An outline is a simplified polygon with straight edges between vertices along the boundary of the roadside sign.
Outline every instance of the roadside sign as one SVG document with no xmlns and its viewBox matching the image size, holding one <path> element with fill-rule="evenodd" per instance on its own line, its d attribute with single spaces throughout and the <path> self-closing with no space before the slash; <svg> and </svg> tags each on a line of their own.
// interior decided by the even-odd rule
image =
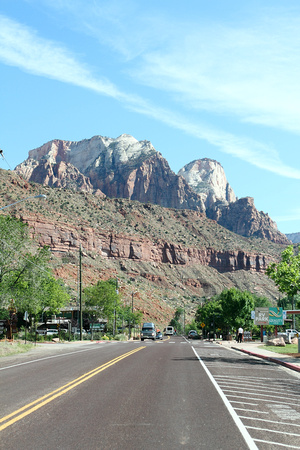
<svg viewBox="0 0 300 450">
<path fill-rule="evenodd" d="M 205 327 L 205 323 L 201 322 L 203 323 L 200 324 L 203 329 Z"/>
<path fill-rule="evenodd" d="M 255 308 L 255 317 L 254 324 L 257 325 L 268 325 L 269 323 L 269 308 L 267 307 L 262 307 L 260 308 Z"/>
<path fill-rule="evenodd" d="M 259 308 L 255 308 L 255 313 L 254 324 L 257 325 L 283 325 L 284 323 L 284 312 L 282 308 L 274 307 L 263 307 Z"/>
<path fill-rule="evenodd" d="M 270 307 L 269 310 L 269 325 L 284 325 L 283 310 L 280 306 L 280 308 L 276 307 Z"/>
</svg>

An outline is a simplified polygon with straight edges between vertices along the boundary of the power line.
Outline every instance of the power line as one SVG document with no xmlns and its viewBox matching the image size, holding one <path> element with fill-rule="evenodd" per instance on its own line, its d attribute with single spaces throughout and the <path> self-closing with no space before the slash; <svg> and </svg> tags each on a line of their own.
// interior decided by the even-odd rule
<svg viewBox="0 0 300 450">
<path fill-rule="evenodd" d="M 0 157 L 2 157 L 2 158 L 7 164 L 10 169 L 11 170 L 13 171 L 12 167 L 10 165 L 6 159 L 5 157 L 2 149 L 0 149 Z"/>
</svg>

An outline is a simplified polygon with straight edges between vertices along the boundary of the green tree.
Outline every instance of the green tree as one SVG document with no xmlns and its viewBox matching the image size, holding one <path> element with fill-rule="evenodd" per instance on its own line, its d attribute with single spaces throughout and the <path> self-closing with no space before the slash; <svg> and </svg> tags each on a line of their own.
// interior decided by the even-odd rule
<svg viewBox="0 0 300 450">
<path fill-rule="evenodd" d="M 177 333 L 182 333 L 183 331 L 183 322 L 184 312 L 184 308 L 180 307 L 178 307 L 175 312 L 174 314 L 174 318 L 172 318 L 169 324 L 171 326 L 175 329 Z"/>
<path fill-rule="evenodd" d="M 281 262 L 277 263 L 272 263 L 267 267 L 266 272 L 267 276 L 274 281 L 279 291 L 286 294 L 290 297 L 294 297 L 300 290 L 300 253 L 299 251 L 300 247 L 298 247 L 298 254 L 294 255 L 294 249 L 292 245 L 289 245 L 281 254 Z"/>
<path fill-rule="evenodd" d="M 255 309 L 257 307 L 271 307 L 272 305 L 270 301 L 270 300 L 265 297 L 261 297 L 254 295 L 256 294 L 251 294 L 254 300 Z"/>
<path fill-rule="evenodd" d="M 201 328 L 201 323 L 205 323 L 205 327 L 203 329 L 204 335 L 211 331 L 214 332 L 218 329 L 224 330 L 225 324 L 224 325 L 222 306 L 218 296 L 210 300 L 207 300 L 203 305 L 198 307 L 195 318 L 198 328 Z"/>
<path fill-rule="evenodd" d="M 89 286 L 84 289 L 84 294 L 85 312 L 92 315 L 95 315 L 99 318 L 107 318 L 109 322 L 114 320 L 114 315 L 117 310 L 120 303 L 120 296 L 117 292 L 116 285 L 116 281 L 113 279 L 106 281 L 98 281 L 96 285 L 92 286 Z"/>
<path fill-rule="evenodd" d="M 33 318 L 38 319 L 45 311 L 49 315 L 58 313 L 60 308 L 64 306 L 69 299 L 66 289 L 63 285 L 62 281 L 55 279 L 52 275 L 48 264 L 50 256 L 49 248 L 38 249 L 36 255 L 27 255 L 26 262 L 22 267 L 20 271 L 15 271 L 14 277 L 11 278 L 9 286 L 12 295 L 18 312 L 23 312 L 27 311 Z"/>
<path fill-rule="evenodd" d="M 51 254 L 48 247 L 39 248 L 29 236 L 27 225 L 20 221 L 9 216 L 0 217 L 0 301 L 3 306 L 7 306 L 10 300 L 13 299 L 18 312 L 21 313 L 27 311 L 36 320 L 46 309 L 50 314 L 58 312 L 59 308 L 65 305 L 69 298 L 62 283 L 54 278 L 51 273 L 50 262 Z"/>
<path fill-rule="evenodd" d="M 248 328 L 252 326 L 251 313 L 255 305 L 253 296 L 250 292 L 246 291 L 241 291 L 235 288 L 231 288 L 222 292 L 219 297 L 222 310 L 223 314 L 223 320 L 229 331 L 236 330 L 239 326 L 243 326 L 244 328 Z"/>
<path fill-rule="evenodd" d="M 27 225 L 12 217 L 8 216 L 0 216 L 0 304 L 7 305 L 11 296 L 10 291 L 10 287 L 12 283 L 12 279 L 16 282 L 17 275 L 21 273 L 26 263 L 26 259 L 21 256 L 28 254 L 28 250 L 31 246 L 31 242 L 29 237 Z"/>
</svg>

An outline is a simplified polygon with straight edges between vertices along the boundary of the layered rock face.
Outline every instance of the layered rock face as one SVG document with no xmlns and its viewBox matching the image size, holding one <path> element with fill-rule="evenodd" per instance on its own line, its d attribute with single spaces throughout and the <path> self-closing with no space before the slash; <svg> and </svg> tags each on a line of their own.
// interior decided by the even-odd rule
<svg viewBox="0 0 300 450">
<path fill-rule="evenodd" d="M 37 239 L 40 246 L 49 246 L 51 251 L 65 253 L 77 251 L 81 242 L 86 251 L 95 253 L 108 258 L 151 262 L 153 263 L 191 266 L 198 264 L 214 268 L 220 272 L 229 272 L 241 270 L 246 270 L 264 273 L 268 264 L 272 261 L 272 258 L 255 253 L 250 253 L 243 251 L 221 251 L 211 248 L 201 248 L 189 247 L 164 241 L 154 242 L 146 238 L 130 235 L 106 233 L 87 226 L 72 227 L 64 224 L 60 224 L 56 221 L 50 221 L 44 222 L 41 218 L 32 216 L 20 217 L 24 222 L 28 223 L 33 237 Z"/>
<path fill-rule="evenodd" d="M 286 236 L 279 232 L 275 223 L 266 214 L 257 211 L 251 198 L 236 200 L 234 192 L 227 181 L 223 168 L 218 162 L 206 158 L 195 161 L 187 165 L 176 175 L 170 168 L 168 163 L 149 141 L 138 141 L 131 136 L 124 134 L 116 139 L 99 136 L 78 142 L 55 140 L 29 152 L 29 158 L 14 169 L 26 180 L 51 186 L 91 192 L 113 198 L 126 198 L 146 203 L 157 204 L 164 207 L 179 209 L 189 209 L 201 212 L 230 230 L 242 235 L 263 237 L 278 243 L 288 243 Z"/>
</svg>

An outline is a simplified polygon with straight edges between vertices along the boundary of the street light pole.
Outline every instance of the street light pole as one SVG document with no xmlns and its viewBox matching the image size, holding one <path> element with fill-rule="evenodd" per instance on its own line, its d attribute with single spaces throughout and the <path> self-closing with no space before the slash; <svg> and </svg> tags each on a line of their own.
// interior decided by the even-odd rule
<svg viewBox="0 0 300 450">
<path fill-rule="evenodd" d="M 80 341 L 82 341 L 82 248 L 80 243 L 79 250 L 79 293 L 79 315 L 80 333 Z"/>
<path fill-rule="evenodd" d="M 0 210 L 2 210 L 9 207 L 13 206 L 17 204 L 25 201 L 31 199 L 37 198 L 41 198 L 45 199 L 47 198 L 46 195 L 42 194 L 34 196 L 32 196 L 25 198 L 13 203 L 0 208 Z"/>
</svg>

